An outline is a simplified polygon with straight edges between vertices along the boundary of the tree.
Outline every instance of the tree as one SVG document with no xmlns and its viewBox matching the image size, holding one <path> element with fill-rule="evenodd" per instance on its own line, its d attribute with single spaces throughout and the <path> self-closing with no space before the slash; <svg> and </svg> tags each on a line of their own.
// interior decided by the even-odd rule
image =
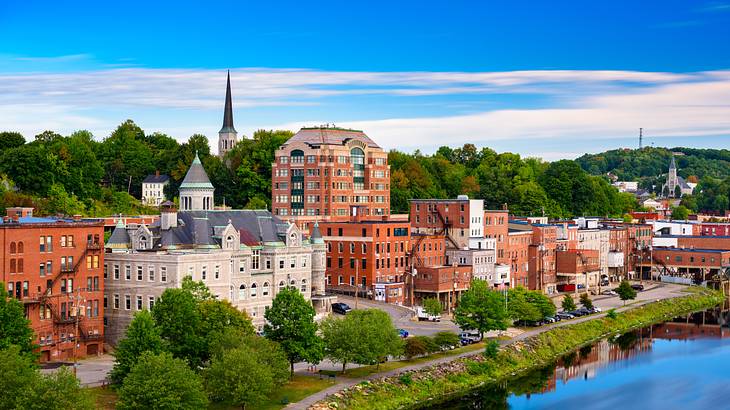
<svg viewBox="0 0 730 410">
<path fill-rule="evenodd" d="M 436 333 L 433 337 L 433 341 L 438 347 L 443 349 L 453 347 L 459 345 L 460 341 L 459 335 L 455 333 L 447 331 L 441 331 Z"/>
<path fill-rule="evenodd" d="M 12 345 L 18 346 L 22 353 L 29 354 L 33 353 L 34 346 L 32 342 L 34 338 L 33 332 L 30 326 L 30 320 L 26 319 L 25 314 L 25 310 L 21 302 L 8 296 L 5 290 L 6 288 L 4 283 L 0 281 L 0 349 L 6 349 Z"/>
<path fill-rule="evenodd" d="M 135 314 L 133 319 L 126 331 L 125 336 L 118 344 L 114 352 L 115 363 L 110 375 L 113 382 L 118 384 L 122 383 L 124 379 L 138 361 L 143 352 L 150 352 L 154 354 L 158 354 L 164 351 L 165 347 L 159 331 L 149 311 L 144 310 Z"/>
<path fill-rule="evenodd" d="M 504 304 L 504 298 L 501 293 L 491 290 L 486 281 L 477 279 L 472 281 L 470 289 L 465 292 L 462 296 L 458 306 L 454 313 L 454 321 L 464 330 L 473 329 L 478 331 L 483 338 L 483 333 L 493 330 L 506 330 L 507 326 L 506 320 L 508 316 Z"/>
<path fill-rule="evenodd" d="M 676 220 L 687 220 L 687 219 L 689 215 L 689 211 L 685 206 L 681 205 L 678 206 L 672 209 L 672 212 L 671 219 Z"/>
<path fill-rule="evenodd" d="M 156 355 L 149 351 L 143 353 L 138 362 L 132 369 L 125 379 L 119 391 L 119 399 L 117 403 L 117 409 L 123 410 L 130 409 L 198 409 L 207 407 L 208 401 L 204 392 L 200 376 L 193 372 L 183 360 L 174 358 L 170 353 L 165 352 Z"/>
<path fill-rule="evenodd" d="M 305 361 L 309 363 L 317 364 L 322 360 L 324 353 L 324 342 L 317 334 L 317 325 L 314 321 L 315 311 L 310 302 L 308 302 L 296 288 L 288 287 L 280 291 L 274 299 L 271 307 L 265 313 L 266 323 L 264 327 L 264 333 L 267 339 L 279 342 L 286 353 L 290 364 L 290 374 L 293 378 L 295 363 Z"/>
<path fill-rule="evenodd" d="M 5 132 L 0 132 L 0 152 L 1 152 L 7 149 L 20 147 L 25 144 L 25 139 L 21 133 L 17 132 L 3 131 Z"/>
<path fill-rule="evenodd" d="M 286 355 L 277 344 L 253 335 L 249 340 L 259 339 L 257 345 L 252 346 L 245 344 L 241 346 L 224 352 L 214 357 L 210 366 L 204 373 L 205 377 L 205 385 L 210 397 L 214 401 L 236 406 L 245 407 L 263 402 L 275 387 L 282 385 L 287 380 L 288 366 Z"/>
<path fill-rule="evenodd" d="M 620 284 L 618 288 L 616 288 L 616 292 L 617 292 L 621 300 L 624 301 L 624 306 L 627 300 L 631 300 L 635 299 L 637 294 L 636 290 L 632 288 L 630 284 L 627 280 L 623 280 Z"/>
<path fill-rule="evenodd" d="M 405 342 L 404 353 L 405 357 L 409 360 L 415 357 L 422 356 L 427 354 L 427 350 L 426 346 L 421 338 L 411 337 L 413 338 L 408 338 Z"/>
<path fill-rule="evenodd" d="M 443 310 L 441 303 L 437 298 L 425 298 L 423 301 L 423 307 L 425 312 L 429 315 L 436 316 L 441 314 Z"/>
<path fill-rule="evenodd" d="M 183 279 L 181 286 L 181 289 L 188 292 L 192 294 L 196 301 L 200 302 L 202 301 L 213 300 L 217 298 L 202 281 L 195 281 L 191 276 L 187 275 Z"/>
<path fill-rule="evenodd" d="M 46 409 L 53 410 L 90 410 L 96 407 L 93 399 L 88 390 L 81 387 L 79 381 L 69 368 L 65 367 L 52 373 L 39 376 L 38 380 L 35 382 L 30 395 L 25 398 L 26 403 L 19 408 L 38 410 Z"/>
<path fill-rule="evenodd" d="M 196 301 L 192 293 L 182 289 L 169 288 L 165 290 L 152 309 L 152 315 L 163 339 L 167 344 L 169 350 L 174 357 L 184 359 L 193 366 L 200 366 L 207 354 L 205 340 L 201 333 L 201 320 Z"/>
<path fill-rule="evenodd" d="M 580 302 L 583 307 L 587 309 L 593 309 L 594 306 L 590 297 L 588 293 L 582 293 L 580 297 Z"/>
<path fill-rule="evenodd" d="M 31 356 L 24 352 L 16 345 L 12 345 L 0 349 L 0 384 L 0 410 L 7 410 L 21 408 L 21 404 L 24 398 L 28 396 L 33 385 L 37 382 L 38 376 L 38 372 L 35 363 Z"/>
<path fill-rule="evenodd" d="M 562 309 L 567 312 L 572 311 L 577 309 L 577 307 L 573 298 L 571 295 L 566 294 L 565 296 L 564 294 L 563 300 L 561 304 Z"/>
<path fill-rule="evenodd" d="M 325 345 L 325 355 L 330 358 L 333 362 L 342 363 L 342 371 L 345 371 L 347 363 L 367 364 L 378 364 L 389 356 L 399 356 L 403 348 L 403 343 L 389 316 L 386 312 L 374 309 L 352 311 L 342 319 L 331 317 L 326 318 L 321 325 L 321 330 Z"/>
</svg>

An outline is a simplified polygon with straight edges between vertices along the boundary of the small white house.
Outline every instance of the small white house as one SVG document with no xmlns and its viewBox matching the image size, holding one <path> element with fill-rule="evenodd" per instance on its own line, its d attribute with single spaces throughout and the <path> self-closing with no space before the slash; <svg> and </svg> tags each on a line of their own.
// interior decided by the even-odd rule
<svg viewBox="0 0 730 410">
<path fill-rule="evenodd" d="M 170 177 L 166 175 L 160 175 L 159 171 L 152 175 L 148 175 L 142 182 L 142 200 L 143 204 L 151 206 L 158 206 L 162 203 L 167 200 L 164 193 L 165 187 L 170 183 Z"/>
</svg>

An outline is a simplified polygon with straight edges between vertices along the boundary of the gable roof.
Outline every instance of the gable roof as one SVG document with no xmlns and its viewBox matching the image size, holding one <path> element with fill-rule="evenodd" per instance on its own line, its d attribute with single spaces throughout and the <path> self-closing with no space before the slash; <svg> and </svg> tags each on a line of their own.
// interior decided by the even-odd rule
<svg viewBox="0 0 730 410">
<path fill-rule="evenodd" d="M 171 178 L 167 175 L 161 174 L 151 174 L 146 177 L 143 181 L 143 183 L 162 183 L 166 182 Z"/>
</svg>

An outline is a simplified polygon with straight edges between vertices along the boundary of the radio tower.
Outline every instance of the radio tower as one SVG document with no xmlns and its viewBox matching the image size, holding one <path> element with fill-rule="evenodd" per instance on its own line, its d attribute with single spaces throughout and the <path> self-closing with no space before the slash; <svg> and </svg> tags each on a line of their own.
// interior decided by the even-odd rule
<svg viewBox="0 0 730 410">
<path fill-rule="evenodd" d="M 643 128 L 640 128 L 639 131 L 639 150 L 643 149 L 642 148 L 643 130 Z"/>
</svg>

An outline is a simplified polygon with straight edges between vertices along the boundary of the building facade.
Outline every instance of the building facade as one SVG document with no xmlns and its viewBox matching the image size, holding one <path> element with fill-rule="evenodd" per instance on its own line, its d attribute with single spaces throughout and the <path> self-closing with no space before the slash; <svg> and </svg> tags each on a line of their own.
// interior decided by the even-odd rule
<svg viewBox="0 0 730 410">
<path fill-rule="evenodd" d="M 310 229 L 314 221 L 339 222 L 349 221 L 351 216 L 376 217 L 381 219 L 390 215 L 390 171 L 386 152 L 361 131 L 340 128 L 318 127 L 314 128 L 303 128 L 276 151 L 272 171 L 272 209 L 274 214 L 282 218 L 294 220 L 302 229 Z"/>
<path fill-rule="evenodd" d="M 415 199 L 410 202 L 410 213 L 411 225 L 416 233 L 440 233 L 445 234 L 450 247 L 461 249 L 477 248 L 484 237 L 484 217 L 483 200 L 470 199 L 464 194 L 455 199 Z"/>
<path fill-rule="evenodd" d="M 104 237 L 103 224 L 99 222 L 88 222 L 71 219 L 33 217 L 32 208 L 7 208 L 7 215 L 0 224 L 0 235 L 2 275 L 0 281 L 5 282 L 8 295 L 23 302 L 26 315 L 36 336 L 41 361 L 68 361 L 73 358 L 99 354 L 103 352 L 104 336 L 103 318 L 104 314 L 103 298 L 104 286 L 102 271 L 104 256 L 101 245 Z"/>
<path fill-rule="evenodd" d="M 169 186 L 170 178 L 166 175 L 161 175 L 158 171 L 155 174 L 146 176 L 142 183 L 142 203 L 149 206 L 159 206 L 161 203 L 166 201 L 165 188 Z"/>
</svg>

